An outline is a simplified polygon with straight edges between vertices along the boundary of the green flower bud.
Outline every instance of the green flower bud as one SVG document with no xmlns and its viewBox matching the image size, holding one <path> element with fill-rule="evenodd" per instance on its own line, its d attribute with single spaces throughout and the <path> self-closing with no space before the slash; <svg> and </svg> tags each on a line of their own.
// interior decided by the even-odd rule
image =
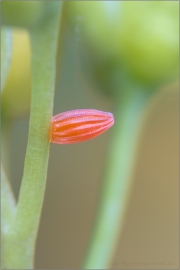
<svg viewBox="0 0 180 270">
<path fill-rule="evenodd" d="M 68 3 L 68 12 L 70 20 L 75 27 L 77 26 L 79 31 L 74 31 L 75 36 L 81 34 L 85 41 L 84 45 L 88 48 L 90 56 L 90 62 L 94 61 L 95 63 L 90 65 L 96 67 L 94 73 L 95 77 L 104 80 L 104 85 L 109 85 L 118 84 L 122 77 L 126 77 L 125 81 L 131 79 L 138 83 L 147 86 L 155 87 L 166 82 L 176 79 L 178 74 L 179 44 L 179 24 L 178 1 L 91 1 L 87 2 L 83 1 L 74 1 Z M 119 84 L 117 88 L 121 88 Z M 77 21 L 80 17 L 80 22 Z"/>
<path fill-rule="evenodd" d="M 75 28 L 75 31 L 79 30 L 87 39 L 90 45 L 101 54 L 113 55 L 118 50 L 118 45 L 115 41 L 117 37 L 119 20 L 120 8 L 121 3 L 118 1 L 74 1 L 67 3 L 68 7 L 69 18 L 71 22 Z"/>
<path fill-rule="evenodd" d="M 119 37 L 119 40 L 121 51 L 119 51 L 124 63 L 138 79 L 147 83 L 161 83 L 174 78 L 178 75 L 179 49 L 179 18 L 178 7 L 179 3 L 175 1 L 137 1 L 131 2 L 128 1 L 123 3 L 121 19 L 121 33 Z"/>
</svg>

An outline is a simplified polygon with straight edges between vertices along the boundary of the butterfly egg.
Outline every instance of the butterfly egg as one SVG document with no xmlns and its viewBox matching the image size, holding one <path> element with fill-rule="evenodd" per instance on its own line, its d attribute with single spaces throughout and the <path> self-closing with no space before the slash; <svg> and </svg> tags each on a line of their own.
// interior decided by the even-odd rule
<svg viewBox="0 0 180 270">
<path fill-rule="evenodd" d="M 114 118 L 112 113 L 91 109 L 78 109 L 61 113 L 52 117 L 51 132 L 51 142 L 59 144 L 71 144 L 81 142 L 92 139 L 98 136 L 110 128 L 114 123 Z"/>
</svg>

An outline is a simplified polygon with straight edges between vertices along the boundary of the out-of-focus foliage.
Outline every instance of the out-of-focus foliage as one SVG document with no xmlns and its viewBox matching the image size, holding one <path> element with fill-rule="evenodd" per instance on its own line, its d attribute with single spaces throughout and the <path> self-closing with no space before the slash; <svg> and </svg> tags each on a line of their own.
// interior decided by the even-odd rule
<svg viewBox="0 0 180 270">
<path fill-rule="evenodd" d="M 179 51 L 179 9 L 178 11 L 179 3 L 176 1 L 136 1 L 132 2 L 127 1 L 123 6 L 122 19 L 122 55 L 124 62 L 139 79 L 148 82 L 162 82 L 172 78 L 178 75 Z"/>
<path fill-rule="evenodd" d="M 12 47 L 12 33 L 11 29 L 3 27 L 1 29 L 1 92 L 3 88 L 7 77 L 11 61 Z"/>
<path fill-rule="evenodd" d="M 39 21 L 39 20 L 42 16 L 43 12 L 43 5 L 44 5 L 43 1 L 3 1 L 1 4 L 2 24 L 12 26 L 24 27 L 28 27 L 34 24 Z"/>
<path fill-rule="evenodd" d="M 31 85 L 30 80 L 30 49 L 29 36 L 27 32 L 24 30 L 13 29 L 13 47 L 12 54 L 11 63 L 9 71 L 5 85 L 3 89 L 2 96 L 2 109 L 6 116 L 7 117 L 15 117 L 25 112 L 29 108 L 30 102 L 30 89 Z"/>
<path fill-rule="evenodd" d="M 93 75 L 98 80 L 102 82 L 101 88 L 112 88 L 107 91 L 114 91 L 116 87 L 121 85 L 121 81 L 133 79 L 141 84 L 153 88 L 170 81 L 177 79 L 179 64 L 178 66 L 179 46 L 179 13 L 178 8 L 179 6 L 177 1 L 87 1 L 73 1 L 68 3 L 68 17 L 74 30 L 75 36 L 80 35 L 85 39 L 86 55 L 89 54 L 89 65 Z"/>
<path fill-rule="evenodd" d="M 73 25 L 78 28 L 82 27 L 82 29 L 76 29 L 76 31 L 81 30 L 82 34 L 83 34 L 87 37 L 88 41 L 93 48 L 98 51 L 98 53 L 103 55 L 107 53 L 107 56 L 112 56 L 117 57 L 117 50 L 119 50 L 118 40 L 119 32 L 119 28 L 121 8 L 121 1 L 73 1 L 68 3 L 69 17 Z M 79 25 L 76 24 L 79 22 Z"/>
</svg>

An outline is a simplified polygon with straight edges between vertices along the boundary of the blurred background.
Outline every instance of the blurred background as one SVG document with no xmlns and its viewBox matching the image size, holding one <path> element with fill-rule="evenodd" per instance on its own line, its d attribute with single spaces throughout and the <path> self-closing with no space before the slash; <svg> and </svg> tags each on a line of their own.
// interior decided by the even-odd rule
<svg viewBox="0 0 180 270">
<path fill-rule="evenodd" d="M 124 10 L 120 7 L 117 14 L 116 7 L 105 3 L 107 13 L 112 15 L 112 11 L 116 12 L 115 21 L 111 16 L 115 39 L 107 42 L 109 19 L 103 15 L 97 5 L 89 10 L 84 1 L 82 5 L 75 1 L 65 5 L 61 26 L 61 32 L 57 57 L 57 74 L 54 109 L 54 114 L 65 111 L 81 108 L 90 108 L 114 112 L 114 92 L 121 88 L 121 74 L 129 68 L 128 74 L 132 74 L 145 85 L 158 90 L 148 112 L 144 126 L 133 178 L 133 186 L 125 218 L 123 230 L 112 262 L 111 269 L 177 269 L 179 265 L 179 170 L 179 98 L 177 72 L 171 73 L 177 62 L 172 30 L 175 24 L 173 20 L 168 25 L 172 12 L 179 13 L 171 5 L 165 4 L 164 13 L 160 14 L 160 22 L 165 24 L 162 28 L 168 44 L 165 50 L 166 56 L 171 49 L 172 51 L 168 59 L 158 62 L 160 66 L 154 71 L 153 61 L 149 60 L 149 68 L 145 72 L 144 63 L 136 65 L 136 58 L 140 59 L 141 52 L 129 48 L 132 58 L 126 57 L 128 51 L 122 49 L 124 57 L 116 46 L 119 16 L 124 12 L 135 17 L 130 3 Z M 111 140 L 112 129 L 91 141 L 75 145 L 59 145 L 51 144 L 47 183 L 45 197 L 36 248 L 35 269 L 80 269 L 82 264 L 90 236 L 102 180 Z M 13 50 L 11 66 L 2 96 L 2 103 L 3 113 L 9 121 L 6 137 L 7 145 L 9 152 L 6 163 L 6 169 L 17 199 L 21 180 L 27 143 L 30 99 L 30 52 L 29 37 L 27 31 L 14 27 L 13 34 Z M 135 10 L 147 11 L 148 19 L 153 14 L 158 14 L 159 6 L 153 6 L 151 11 L 144 3 Z M 121 48 L 127 48 L 132 41 L 126 38 Z M 157 29 L 158 23 L 153 26 L 151 20 L 147 29 Z M 129 25 L 129 34 L 134 31 L 130 22 L 124 22 Z M 143 35 L 143 31 L 137 33 L 137 39 Z M 147 44 L 152 40 L 150 30 Z M 161 45 L 160 41 L 155 42 L 155 48 Z M 147 52 L 151 52 L 151 46 L 146 46 Z M 115 73 L 119 78 L 115 80 L 112 79 Z M 92 15 L 96 19 L 90 25 L 88 21 L 92 22 Z M 98 27 L 102 35 L 98 35 Z M 111 79 L 107 81 L 107 73 Z M 133 1 L 140 5 L 140 1 Z M 167 74 L 171 75 L 167 81 Z M 136 25 L 136 30 L 141 22 Z M 122 32 L 127 30 L 125 26 Z M 119 57 L 124 60 L 118 61 Z"/>
</svg>

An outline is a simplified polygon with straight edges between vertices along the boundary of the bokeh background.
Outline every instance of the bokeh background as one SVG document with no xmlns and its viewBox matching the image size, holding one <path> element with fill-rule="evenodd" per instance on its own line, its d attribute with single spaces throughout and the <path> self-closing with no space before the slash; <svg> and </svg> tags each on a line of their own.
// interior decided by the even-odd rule
<svg viewBox="0 0 180 270">
<path fill-rule="evenodd" d="M 112 262 L 111 269 L 178 269 L 179 265 L 179 169 L 179 102 L 178 81 L 174 80 L 160 88 L 150 107 L 145 121 L 133 178 L 133 186 L 125 218 L 123 230 Z M 92 227 L 99 194 L 110 145 L 112 129 L 91 141 L 75 145 L 59 145 L 51 144 L 47 183 L 45 197 L 36 248 L 35 269 L 80 269 L 82 264 Z M 79 56 L 79 50 L 83 45 L 83 37 L 78 19 L 74 22 L 74 27 L 69 26 L 66 15 L 62 20 L 61 28 L 62 32 L 59 38 L 59 48 L 57 56 L 57 76 L 54 109 L 54 114 L 64 111 L 80 108 L 92 108 L 107 111 L 113 111 L 114 99 L 110 94 L 103 94 L 84 71 Z M 19 113 L 15 105 L 14 110 L 9 109 L 9 116 L 12 120 L 8 133 L 9 158 L 7 163 L 8 173 L 16 198 L 18 196 L 22 175 L 28 134 L 30 81 L 30 52 L 28 34 L 24 30 L 14 29 L 14 49 L 13 54 L 14 68 L 13 72 L 13 61 L 4 92 L 4 102 L 7 108 L 12 108 L 15 98 L 13 94 L 13 88 L 26 91 L 23 103 L 24 107 Z M 22 80 L 14 81 L 13 76 Z M 11 118 L 12 111 L 17 113 L 17 117 L 14 112 Z M 20 73 L 13 75 L 15 71 Z"/>
</svg>

